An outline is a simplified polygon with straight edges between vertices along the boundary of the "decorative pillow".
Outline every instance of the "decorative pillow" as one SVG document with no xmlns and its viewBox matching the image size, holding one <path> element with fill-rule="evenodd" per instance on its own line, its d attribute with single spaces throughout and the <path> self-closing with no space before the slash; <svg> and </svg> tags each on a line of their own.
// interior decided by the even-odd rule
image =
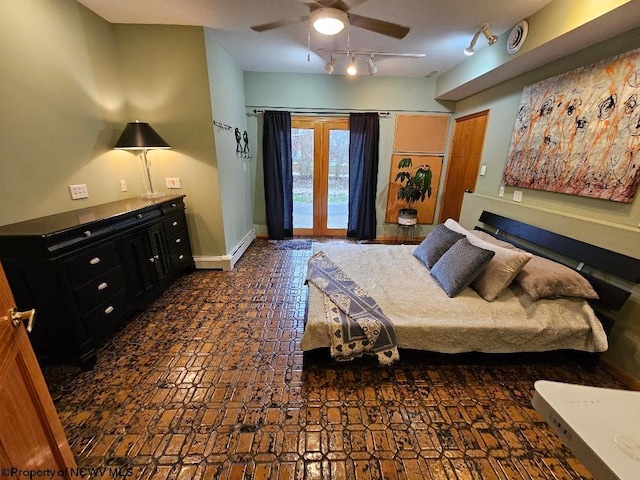
<svg viewBox="0 0 640 480">
<path fill-rule="evenodd" d="M 480 239 L 492 244 L 508 249 L 512 250 L 516 248 L 514 245 L 508 242 L 500 240 L 492 235 L 486 232 L 479 230 L 473 230 L 469 232 Z"/>
<path fill-rule="evenodd" d="M 448 219 L 445 223 L 445 226 L 461 233 L 466 232 L 467 238 L 472 245 L 495 252 L 495 255 L 489 264 L 472 283 L 471 287 L 476 290 L 481 297 L 488 301 L 492 301 L 496 299 L 502 291 L 504 291 L 526 264 L 533 256 L 529 252 L 518 251 L 514 249 L 509 249 L 494 245 L 481 239 L 465 229 L 452 219 Z"/>
<path fill-rule="evenodd" d="M 541 298 L 552 298 L 564 296 L 577 297 L 581 297 L 589 299 L 597 299 L 599 297 L 589 282 L 582 275 L 568 267 L 557 262 L 538 256 L 534 256 L 528 264 L 517 275 L 515 280 L 533 300 L 537 300 Z"/>
<path fill-rule="evenodd" d="M 459 240 L 466 237 L 464 235 L 453 231 L 449 229 L 442 224 L 438 224 L 415 249 L 412 254 L 421 261 L 430 269 L 449 248 Z"/>
<path fill-rule="evenodd" d="M 459 240 L 445 252 L 435 264 L 431 270 L 431 274 L 442 289 L 446 292 L 449 297 L 455 297 L 477 277 L 488 264 L 495 254 L 494 252 L 477 247 L 471 244 L 465 237 Z"/>
</svg>

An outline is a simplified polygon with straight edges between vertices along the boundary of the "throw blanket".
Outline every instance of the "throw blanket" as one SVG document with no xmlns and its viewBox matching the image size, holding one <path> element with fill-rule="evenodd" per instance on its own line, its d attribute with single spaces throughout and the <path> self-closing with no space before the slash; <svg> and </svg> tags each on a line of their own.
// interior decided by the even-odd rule
<svg viewBox="0 0 640 480">
<path fill-rule="evenodd" d="M 373 299 L 368 295 L 321 251 L 310 257 L 305 283 L 310 282 L 323 292 L 325 309 L 331 332 L 331 356 L 338 360 L 347 361 L 360 356 L 364 353 L 371 353 L 376 355 L 380 363 L 388 365 L 399 359 L 395 333 L 393 325 Z"/>
</svg>

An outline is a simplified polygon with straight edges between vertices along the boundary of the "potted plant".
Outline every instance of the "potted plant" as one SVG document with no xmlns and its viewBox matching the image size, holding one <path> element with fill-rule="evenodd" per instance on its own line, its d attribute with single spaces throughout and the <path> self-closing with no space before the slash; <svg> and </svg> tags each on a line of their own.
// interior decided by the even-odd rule
<svg viewBox="0 0 640 480">
<path fill-rule="evenodd" d="M 398 223 L 405 225 L 415 225 L 417 222 L 417 210 L 413 208 L 413 204 L 418 201 L 422 202 L 426 197 L 430 198 L 432 192 L 431 183 L 433 175 L 431 169 L 428 165 L 420 165 L 413 174 L 411 173 L 412 161 L 411 157 L 405 157 L 400 160 L 398 164 L 399 171 L 394 180 L 402 185 L 398 190 L 397 195 L 398 200 L 403 202 L 408 206 L 399 211 L 398 219 Z"/>
</svg>

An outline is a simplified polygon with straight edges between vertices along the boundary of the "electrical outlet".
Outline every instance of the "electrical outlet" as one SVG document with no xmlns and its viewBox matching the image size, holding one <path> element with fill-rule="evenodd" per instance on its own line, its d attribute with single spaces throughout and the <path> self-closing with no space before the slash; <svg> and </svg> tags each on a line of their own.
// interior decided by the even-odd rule
<svg viewBox="0 0 640 480">
<path fill-rule="evenodd" d="M 484 176 L 486 173 L 487 166 L 486 165 L 482 165 L 480 169 L 480 176 Z"/>
<path fill-rule="evenodd" d="M 166 177 L 168 178 L 165 178 L 166 187 L 169 189 L 180 189 L 181 187 L 181 182 L 180 178 L 172 178 Z"/>
<path fill-rule="evenodd" d="M 128 191 L 127 190 L 126 180 L 120 180 L 121 191 L 124 192 Z"/>
<path fill-rule="evenodd" d="M 500 197 L 504 197 L 505 189 L 505 187 L 504 186 L 500 186 L 498 196 Z"/>
<path fill-rule="evenodd" d="M 86 184 L 77 184 L 73 185 L 69 185 L 70 192 L 71 194 L 71 198 L 74 200 L 86 198 L 88 198 L 88 190 Z"/>
<path fill-rule="evenodd" d="M 516 190 L 514 190 L 513 195 L 513 200 L 516 202 L 521 202 L 522 200 L 522 191 Z"/>
</svg>

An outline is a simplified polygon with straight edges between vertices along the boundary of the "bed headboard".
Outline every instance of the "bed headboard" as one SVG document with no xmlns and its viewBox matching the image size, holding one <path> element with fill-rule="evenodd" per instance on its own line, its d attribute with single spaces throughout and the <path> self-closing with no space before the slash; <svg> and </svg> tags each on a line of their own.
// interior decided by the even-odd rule
<svg viewBox="0 0 640 480">
<path fill-rule="evenodd" d="M 558 261 L 580 272 L 593 286 L 600 296 L 600 300 L 591 302 L 595 308 L 600 307 L 613 310 L 619 310 L 631 294 L 631 288 L 640 282 L 640 260 L 558 234 L 515 220 L 483 210 L 479 220 L 482 225 L 477 228 L 532 253 Z"/>
</svg>

